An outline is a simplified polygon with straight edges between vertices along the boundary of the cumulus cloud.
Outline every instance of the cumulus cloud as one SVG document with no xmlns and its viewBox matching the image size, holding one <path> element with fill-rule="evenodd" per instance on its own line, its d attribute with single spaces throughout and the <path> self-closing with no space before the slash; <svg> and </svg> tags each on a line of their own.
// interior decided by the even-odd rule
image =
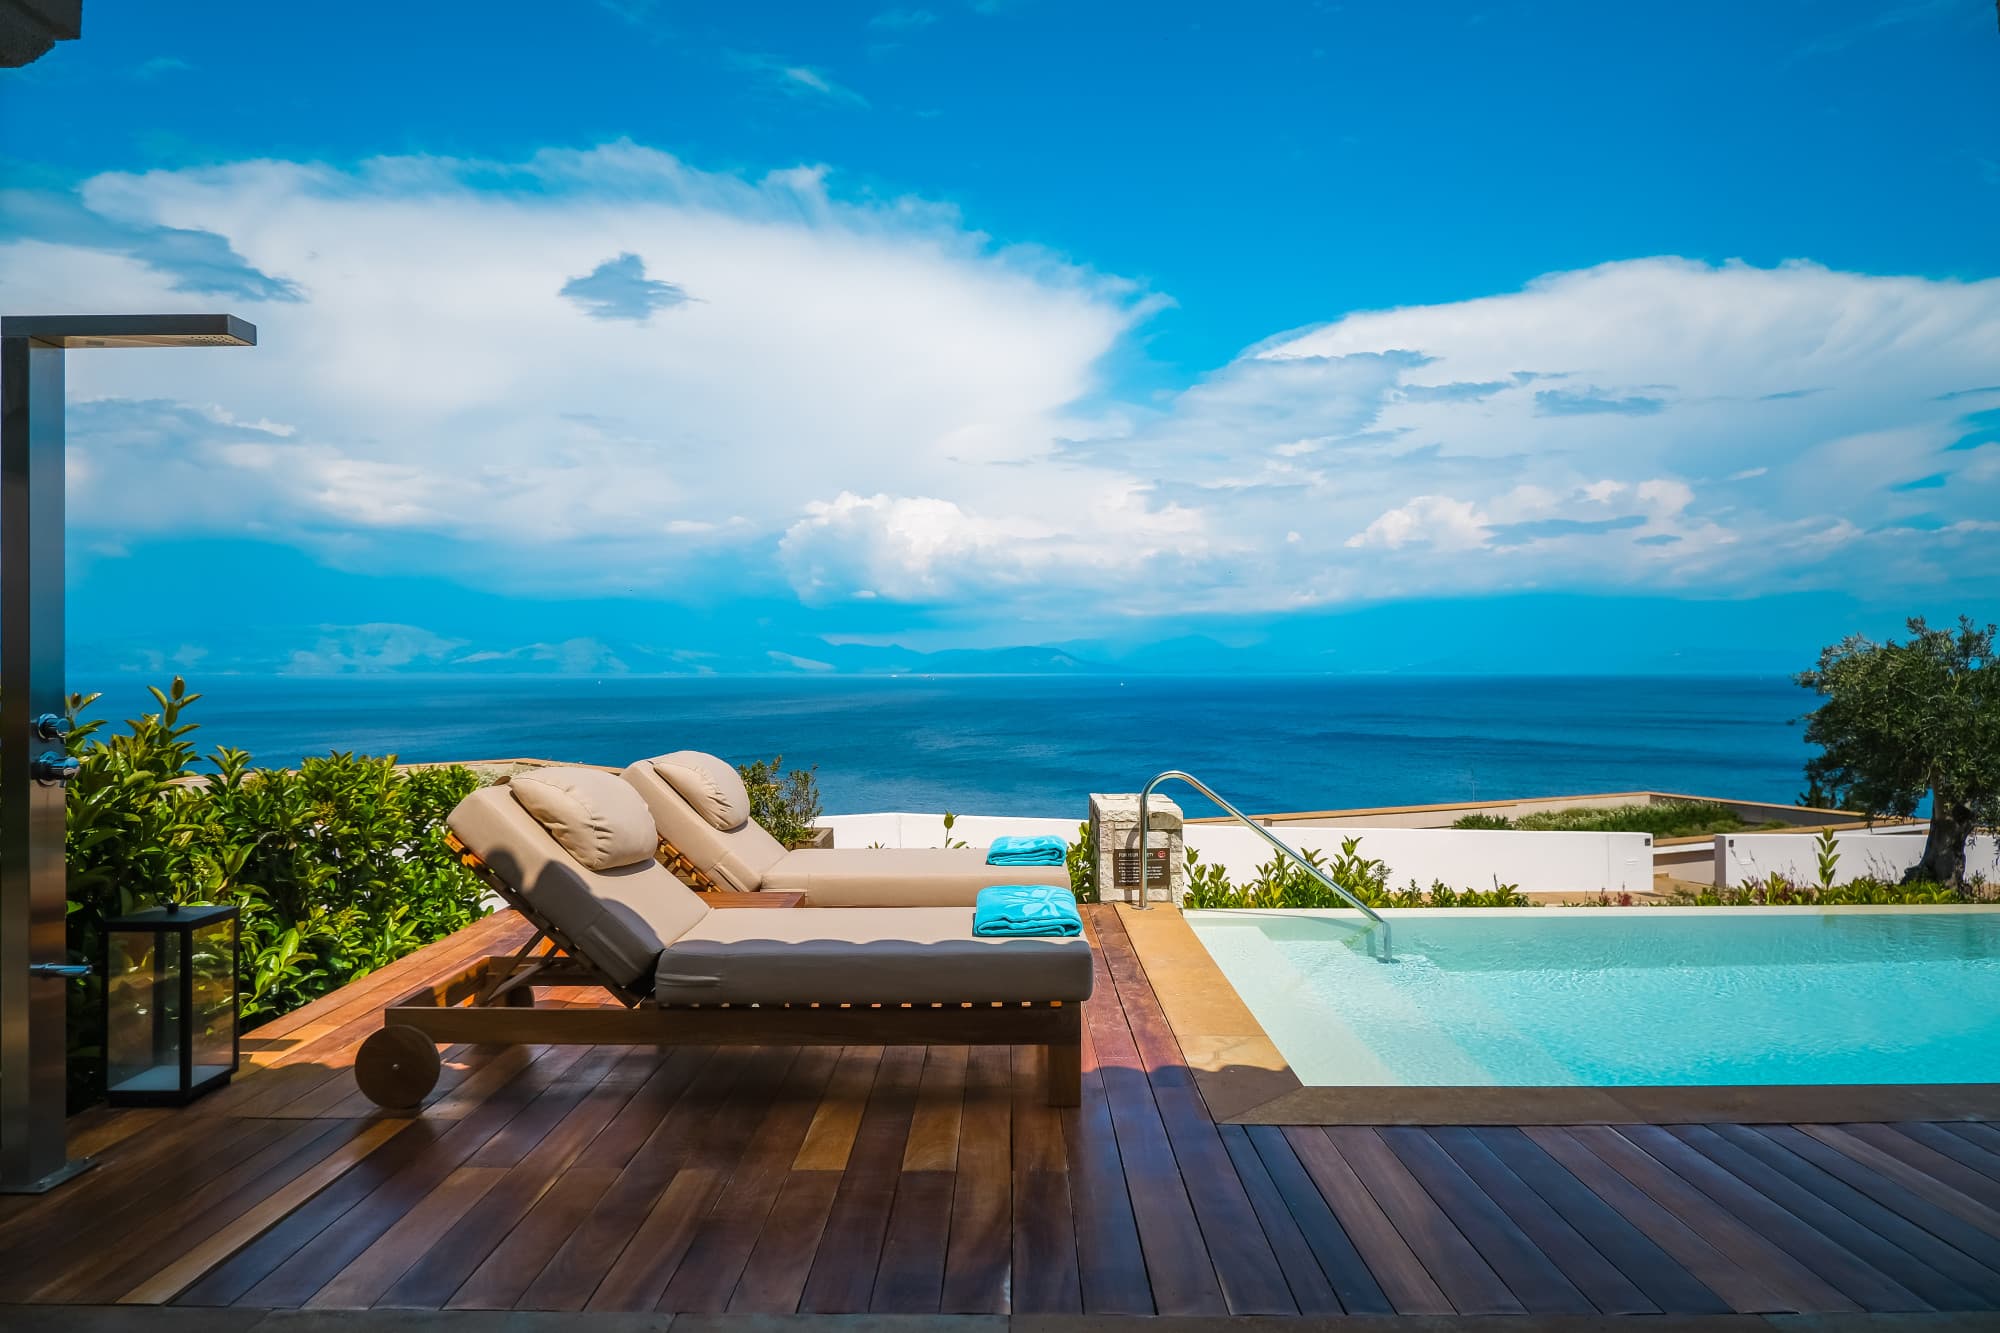
<svg viewBox="0 0 2000 1333">
<path fill-rule="evenodd" d="M 125 533 L 175 525 L 273 533 L 355 568 L 395 568 L 416 550 L 396 537 L 421 537 L 426 567 L 512 591 L 699 593 L 725 551 L 743 582 L 782 589 L 776 541 L 810 504 L 841 494 L 980 495 L 1000 513 L 1049 509 L 1050 474 L 1016 466 L 1050 456 L 1077 401 L 1101 389 L 1096 364 L 1148 307 L 1139 288 L 1037 252 L 997 249 L 948 210 L 915 200 L 842 202 L 815 168 L 750 180 L 698 171 L 660 152 L 620 144 L 513 164 L 384 158 L 351 171 L 266 161 L 188 172 L 101 176 L 84 185 L 81 203 L 109 226 L 198 228 L 227 239 L 248 265 L 293 276 L 302 300 L 247 296 L 232 305 L 261 326 L 257 349 L 71 357 L 73 456 L 92 477 L 71 508 L 80 530 Z M 177 291 L 177 279 L 117 246 L 18 236 L 0 243 L 0 292 L 8 308 L 206 308 L 216 301 Z M 566 283 L 626 255 L 674 255 L 674 278 L 701 296 L 647 321 L 598 318 L 561 293 Z M 1078 497 L 1128 479 L 1057 462 Z M 236 422 L 284 421 L 292 433 L 274 438 L 211 418 L 207 404 L 225 404 Z"/>
<path fill-rule="evenodd" d="M 348 169 L 276 161 L 91 179 L 74 199 L 16 196 L 0 233 L 0 297 L 9 308 L 208 308 L 224 293 L 263 333 L 257 350 L 72 357 L 72 520 L 85 544 L 165 531 L 257 532 L 358 570 L 423 569 L 508 592 L 712 598 L 793 595 L 823 606 L 900 604 L 1001 623 L 1055 604 L 1230 613 L 1509 588 L 1741 592 L 1837 587 L 1867 594 L 1965 583 L 2000 559 L 1991 517 L 2000 492 L 2000 285 L 1659 259 L 1603 264 L 1472 301 L 1360 313 L 1264 341 L 1167 397 L 1119 399 L 1100 367 L 1163 298 L 1042 251 L 995 245 L 948 208 L 915 199 L 845 199 L 820 166 L 745 180 L 622 143 L 504 163 L 389 157 Z M 640 256 L 671 256 L 671 283 Z M 211 238 L 178 252 L 165 236 Z"/>
</svg>

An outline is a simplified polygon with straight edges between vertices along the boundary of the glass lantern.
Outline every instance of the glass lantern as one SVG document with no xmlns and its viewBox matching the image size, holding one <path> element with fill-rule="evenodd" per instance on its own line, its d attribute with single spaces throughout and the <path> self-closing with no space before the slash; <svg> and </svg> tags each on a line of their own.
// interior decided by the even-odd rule
<svg viewBox="0 0 2000 1333">
<path fill-rule="evenodd" d="M 239 1063 L 237 978 L 238 912 L 234 905 L 161 906 L 111 920 L 105 926 L 105 1043 L 107 1099 L 112 1105 L 179 1105 L 228 1081 Z"/>
</svg>

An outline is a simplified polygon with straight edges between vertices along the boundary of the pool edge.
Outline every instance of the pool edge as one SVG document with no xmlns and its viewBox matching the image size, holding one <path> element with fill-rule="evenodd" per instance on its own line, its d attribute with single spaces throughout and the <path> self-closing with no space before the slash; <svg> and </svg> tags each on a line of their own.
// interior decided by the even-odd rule
<svg viewBox="0 0 2000 1333">
<path fill-rule="evenodd" d="M 1630 1086 L 1626 1087 L 1354 1086 L 1306 1085 L 1301 1081 L 1177 908 L 1160 906 L 1141 911 L 1120 903 L 1117 912 L 1204 1100 L 1216 1123 L 1279 1125 L 1675 1124 L 1714 1121 L 1742 1123 L 1827 1123 L 1918 1120 L 2000 1120 L 2000 1084 Z"/>
</svg>

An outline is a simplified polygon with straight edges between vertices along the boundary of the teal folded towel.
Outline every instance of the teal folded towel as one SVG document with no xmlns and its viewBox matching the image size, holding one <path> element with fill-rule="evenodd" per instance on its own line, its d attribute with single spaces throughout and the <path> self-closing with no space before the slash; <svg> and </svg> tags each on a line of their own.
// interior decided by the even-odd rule
<svg viewBox="0 0 2000 1333">
<path fill-rule="evenodd" d="M 976 900 L 974 930 L 976 936 L 1009 937 L 1074 937 L 1082 934 L 1082 925 L 1073 894 L 1069 890 L 1050 886 L 1026 885 L 1000 885 L 981 889 Z"/>
<path fill-rule="evenodd" d="M 999 866 L 1053 866 L 1065 864 L 1067 845 L 1062 838 L 1051 835 L 1035 836 L 1004 836 L 995 838 L 988 852 L 986 864 Z"/>
</svg>

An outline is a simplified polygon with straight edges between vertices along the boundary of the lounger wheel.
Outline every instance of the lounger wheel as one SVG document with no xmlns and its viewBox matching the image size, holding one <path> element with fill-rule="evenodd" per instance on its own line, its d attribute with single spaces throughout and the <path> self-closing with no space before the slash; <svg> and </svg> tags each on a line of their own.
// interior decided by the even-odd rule
<svg viewBox="0 0 2000 1333">
<path fill-rule="evenodd" d="M 533 987 L 528 985 L 519 985 L 506 990 L 500 997 L 503 1005 L 509 1007 L 536 1007 L 536 997 Z"/>
<path fill-rule="evenodd" d="M 410 1025 L 390 1024 L 370 1035 L 361 1045 L 355 1059 L 355 1077 L 361 1092 L 377 1105 L 390 1110 L 415 1109 L 438 1082 L 442 1064 L 436 1044 L 424 1031 Z"/>
</svg>

